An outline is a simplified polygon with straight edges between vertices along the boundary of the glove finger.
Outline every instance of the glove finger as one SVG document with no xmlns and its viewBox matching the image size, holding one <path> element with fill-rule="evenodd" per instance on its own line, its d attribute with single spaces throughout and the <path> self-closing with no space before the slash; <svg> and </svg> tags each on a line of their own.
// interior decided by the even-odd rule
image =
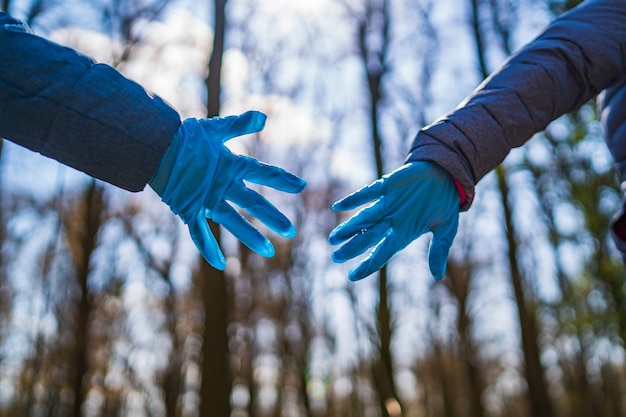
<svg viewBox="0 0 626 417">
<path fill-rule="evenodd" d="M 199 122 L 202 126 L 207 134 L 219 136 L 223 143 L 235 137 L 256 132 L 263 130 L 267 116 L 259 111 L 249 111 L 237 116 L 215 117 L 208 119 L 200 119 Z"/>
<path fill-rule="evenodd" d="M 239 157 L 244 161 L 245 171 L 240 177 L 250 182 L 257 184 L 271 187 L 280 191 L 296 194 L 302 191 L 306 185 L 306 181 L 290 173 L 284 169 L 279 167 L 261 162 L 256 159 L 244 156 Z"/>
<path fill-rule="evenodd" d="M 235 209 L 227 203 L 221 202 L 215 208 L 212 213 L 213 220 L 220 224 L 245 245 L 253 251 L 264 257 L 272 257 L 275 252 L 274 246 L 258 229 L 251 224 Z"/>
<path fill-rule="evenodd" d="M 328 240 L 330 244 L 335 245 L 347 240 L 378 223 L 384 216 L 384 205 L 381 200 L 360 210 L 349 219 L 339 225 L 330 232 Z"/>
<path fill-rule="evenodd" d="M 194 243 L 206 261 L 215 268 L 220 270 L 224 270 L 226 266 L 225 258 L 216 239 L 211 231 L 206 219 L 201 212 L 195 219 L 188 224 L 190 235 Z"/>
<path fill-rule="evenodd" d="M 348 277 L 350 281 L 357 281 L 364 278 L 378 270 L 388 263 L 395 254 L 402 248 L 397 246 L 394 241 L 393 232 L 388 232 L 387 234 L 373 250 L 367 258 L 358 264 L 349 272 Z"/>
<path fill-rule="evenodd" d="M 332 210 L 337 211 L 342 211 L 351 210 L 382 197 L 383 189 L 383 180 L 377 180 L 370 184 L 339 200 L 332 205 Z"/>
<path fill-rule="evenodd" d="M 442 279 L 445 274 L 449 252 L 456 234 L 458 227 L 458 215 L 456 215 L 447 223 L 440 226 L 433 231 L 433 238 L 430 245 L 429 254 L 429 265 L 431 273 L 436 280 Z"/>
<path fill-rule="evenodd" d="M 255 191 L 247 188 L 243 183 L 237 183 L 230 187 L 225 198 L 239 207 L 244 209 L 252 216 L 256 218 L 264 224 L 271 230 L 284 237 L 291 238 L 295 236 L 296 230 L 288 218 L 264 197 Z"/>
<path fill-rule="evenodd" d="M 382 222 L 375 225 L 363 233 L 357 234 L 351 239 L 338 249 L 332 253 L 333 262 L 342 263 L 359 255 L 382 240 L 389 229 L 389 222 Z"/>
</svg>

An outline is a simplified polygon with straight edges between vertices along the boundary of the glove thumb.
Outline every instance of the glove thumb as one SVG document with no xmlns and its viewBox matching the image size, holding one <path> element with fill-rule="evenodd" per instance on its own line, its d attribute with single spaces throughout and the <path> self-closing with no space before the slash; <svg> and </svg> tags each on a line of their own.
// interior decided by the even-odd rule
<svg viewBox="0 0 626 417">
<path fill-rule="evenodd" d="M 448 255 L 457 231 L 458 225 L 458 218 L 455 219 L 443 229 L 439 228 L 433 231 L 433 238 L 430 245 L 429 254 L 429 265 L 431 273 L 436 280 L 441 280 L 444 276 L 446 271 Z"/>
</svg>

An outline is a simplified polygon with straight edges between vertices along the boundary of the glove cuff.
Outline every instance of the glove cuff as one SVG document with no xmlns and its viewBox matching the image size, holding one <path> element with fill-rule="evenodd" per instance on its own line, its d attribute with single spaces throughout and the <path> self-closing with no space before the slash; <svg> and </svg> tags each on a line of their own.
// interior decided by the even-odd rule
<svg viewBox="0 0 626 417">
<path fill-rule="evenodd" d="M 208 139 L 203 128 L 197 119 L 186 119 L 181 125 L 155 174 L 149 184 L 175 214 L 179 215 L 185 223 L 193 220 L 200 211 L 212 187 L 220 155 L 221 142 Z"/>
<path fill-rule="evenodd" d="M 148 181 L 148 185 L 162 198 L 176 160 L 176 155 L 178 155 L 181 138 L 179 138 L 181 133 L 180 128 L 175 135 L 152 178 Z"/>
</svg>

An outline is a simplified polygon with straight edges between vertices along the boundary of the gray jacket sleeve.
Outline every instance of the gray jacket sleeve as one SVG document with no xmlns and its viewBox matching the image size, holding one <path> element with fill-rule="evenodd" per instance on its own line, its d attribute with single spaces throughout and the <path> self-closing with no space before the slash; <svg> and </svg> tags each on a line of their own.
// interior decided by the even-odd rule
<svg viewBox="0 0 626 417">
<path fill-rule="evenodd" d="M 46 40 L 33 34 L 25 24 L 0 11 L 0 136 L 105 181 L 130 191 L 141 191 L 152 177 L 180 124 L 180 118 L 177 112 L 163 100 L 124 77 L 112 67 L 97 63 L 71 49 Z"/>
<path fill-rule="evenodd" d="M 503 66 L 489 77 L 465 100 L 455 110 L 419 131 L 412 143 L 407 160 L 430 160 L 445 168 L 462 186 L 468 197 L 462 209 L 470 207 L 476 183 L 503 160 L 512 148 L 520 146 L 558 117 L 577 108 L 608 87 L 618 88 L 625 74 L 626 42 L 626 2 L 622 0 L 587 0 L 549 25 L 537 38 L 507 60 Z M 610 141 L 622 143 L 611 148 L 615 156 L 623 162 L 626 155 L 626 138 L 617 139 L 614 128 Z M 621 116 L 625 114 L 626 108 L 621 108 Z"/>
</svg>

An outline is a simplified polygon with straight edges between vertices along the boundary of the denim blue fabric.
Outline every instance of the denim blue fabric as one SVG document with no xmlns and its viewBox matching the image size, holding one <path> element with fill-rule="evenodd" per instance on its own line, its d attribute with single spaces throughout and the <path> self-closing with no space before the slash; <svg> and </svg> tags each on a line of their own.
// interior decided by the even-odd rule
<svg viewBox="0 0 626 417">
<path fill-rule="evenodd" d="M 368 204 L 345 222 L 336 227 L 329 235 L 329 242 L 334 245 L 344 244 L 333 252 L 333 261 L 344 262 L 357 256 L 374 247 L 366 259 L 357 264 L 349 273 L 349 280 L 360 280 L 381 268 L 395 255 L 413 241 L 425 233 L 432 232 L 433 236 L 429 251 L 429 265 L 433 277 L 438 280 L 445 275 L 447 258 L 458 228 L 459 208 L 459 193 L 450 175 L 436 164 L 428 162 L 412 162 L 404 165 L 391 173 L 336 202 L 332 207 L 336 212 L 350 210 Z"/>
<path fill-rule="evenodd" d="M 152 177 L 180 124 L 179 114 L 168 104 L 136 83 L 124 77 L 112 67 L 97 63 L 92 59 L 68 48 L 34 35 L 24 23 L 0 11 L 0 136 L 95 177 L 130 191 L 141 191 Z"/>
</svg>

